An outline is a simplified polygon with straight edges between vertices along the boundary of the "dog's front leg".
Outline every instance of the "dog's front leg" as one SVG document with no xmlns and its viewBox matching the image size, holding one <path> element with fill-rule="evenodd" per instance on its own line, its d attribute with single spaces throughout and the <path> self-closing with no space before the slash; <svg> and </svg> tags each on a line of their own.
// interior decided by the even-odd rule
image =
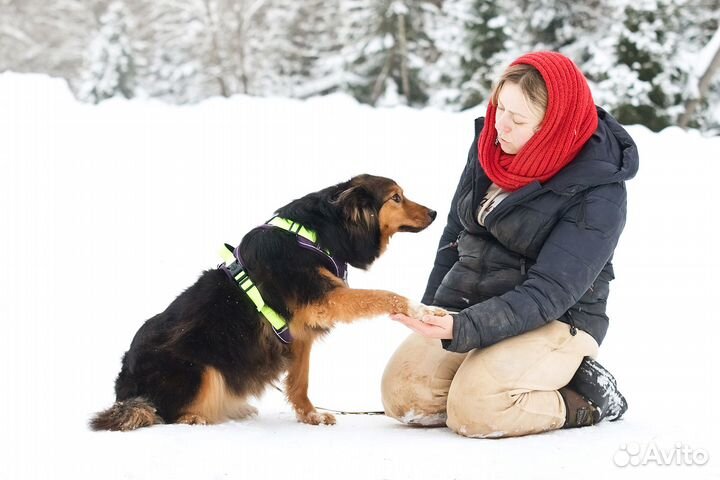
<svg viewBox="0 0 720 480">
<path fill-rule="evenodd" d="M 331 329 L 337 322 L 349 323 L 362 318 L 399 313 L 418 319 L 422 319 L 423 315 L 443 315 L 447 313 L 443 309 L 423 305 L 412 301 L 402 296 L 389 291 L 353 289 L 341 286 L 329 292 L 321 301 L 301 307 L 295 313 L 293 319 L 293 326 L 297 331 L 302 328 L 315 329 Z"/>
<path fill-rule="evenodd" d="M 293 406 L 297 417 L 300 422 L 316 425 L 321 424 L 332 425 L 336 423 L 335 417 L 329 413 L 322 413 L 318 412 L 310 401 L 307 394 L 308 388 L 310 352 L 312 345 L 312 338 L 294 338 L 292 345 L 292 360 L 289 367 L 286 382 L 286 392 L 288 399 Z"/>
</svg>

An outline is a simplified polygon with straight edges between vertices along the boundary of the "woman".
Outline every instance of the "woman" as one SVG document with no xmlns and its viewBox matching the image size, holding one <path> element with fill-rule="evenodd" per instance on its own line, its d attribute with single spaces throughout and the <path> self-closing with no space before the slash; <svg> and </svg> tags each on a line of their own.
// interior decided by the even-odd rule
<svg viewBox="0 0 720 480">
<path fill-rule="evenodd" d="M 382 393 L 386 414 L 411 425 L 446 425 L 459 434 L 474 437 L 499 437 L 525 435 L 561 428 L 592 425 L 605 418 L 616 421 L 628 407 L 612 376 L 593 359 L 607 331 L 608 319 L 605 312 L 610 280 L 614 278 L 611 260 L 626 219 L 626 191 L 624 182 L 634 176 L 638 167 L 637 149 L 631 137 L 609 114 L 595 106 L 586 80 L 572 61 L 556 52 L 536 52 L 519 57 L 503 74 L 495 88 L 485 117 L 475 121 L 475 138 L 453 200 L 423 301 L 456 312 L 445 316 L 429 316 L 420 321 L 401 315 L 392 316 L 415 331 L 394 353 L 383 376 Z"/>
</svg>

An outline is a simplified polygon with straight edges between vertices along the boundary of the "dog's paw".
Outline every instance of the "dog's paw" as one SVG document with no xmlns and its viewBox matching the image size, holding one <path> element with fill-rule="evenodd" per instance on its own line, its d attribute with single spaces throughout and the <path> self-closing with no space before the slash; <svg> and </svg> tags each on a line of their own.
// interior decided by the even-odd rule
<svg viewBox="0 0 720 480">
<path fill-rule="evenodd" d="M 255 417 L 258 415 L 258 409 L 248 404 L 243 404 L 236 407 L 232 412 L 228 414 L 228 418 L 235 420 L 240 420 L 248 418 Z"/>
<path fill-rule="evenodd" d="M 247 417 L 257 417 L 259 413 L 257 408 L 253 406 L 249 405 L 247 405 L 247 406 L 241 413 L 242 416 Z"/>
<path fill-rule="evenodd" d="M 185 414 L 177 419 L 176 423 L 180 424 L 197 425 L 206 425 L 209 423 L 207 419 L 201 415 L 193 414 Z"/>
<path fill-rule="evenodd" d="M 442 308 L 433 306 L 428 306 L 427 308 L 432 312 L 431 315 L 438 316 L 442 316 L 449 315 L 448 311 Z"/>
<path fill-rule="evenodd" d="M 297 417 L 300 422 L 313 425 L 333 425 L 337 422 L 333 414 L 327 413 L 322 413 L 315 410 L 305 413 L 297 412 Z"/>
<path fill-rule="evenodd" d="M 409 316 L 418 320 L 422 320 L 423 316 L 427 315 L 438 316 L 444 316 L 450 313 L 439 307 L 432 306 L 428 306 L 423 304 L 417 303 L 412 303 L 409 307 Z"/>
</svg>

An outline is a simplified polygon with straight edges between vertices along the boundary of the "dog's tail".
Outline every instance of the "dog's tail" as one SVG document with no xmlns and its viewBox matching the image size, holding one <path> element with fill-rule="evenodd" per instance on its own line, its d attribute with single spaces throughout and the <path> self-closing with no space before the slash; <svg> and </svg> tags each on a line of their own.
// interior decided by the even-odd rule
<svg viewBox="0 0 720 480">
<path fill-rule="evenodd" d="M 103 411 L 98 413 L 90 420 L 89 425 L 92 430 L 100 430 L 127 431 L 156 424 L 164 423 L 162 418 L 158 415 L 155 407 L 146 399 L 142 397 L 137 397 L 117 402 L 109 408 Z"/>
</svg>

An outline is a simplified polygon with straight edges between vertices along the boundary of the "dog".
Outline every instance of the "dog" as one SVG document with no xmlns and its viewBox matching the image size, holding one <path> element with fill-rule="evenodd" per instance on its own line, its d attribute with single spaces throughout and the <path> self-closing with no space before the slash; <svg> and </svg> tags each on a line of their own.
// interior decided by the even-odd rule
<svg viewBox="0 0 720 480">
<path fill-rule="evenodd" d="M 256 287 L 265 304 L 286 321 L 289 333 L 277 330 L 245 291 L 227 265 L 203 272 L 196 283 L 179 295 L 165 310 L 146 321 L 137 332 L 122 360 L 122 366 L 115 383 L 116 402 L 107 410 L 97 413 L 89 422 L 93 430 L 129 430 L 161 423 L 214 424 L 256 415 L 258 411 L 247 403 L 248 398 L 259 395 L 286 371 L 285 392 L 300 422 L 316 425 L 336 423 L 333 414 L 316 411 L 307 394 L 310 351 L 313 343 L 339 322 L 348 323 L 363 318 L 400 312 L 417 319 L 427 314 L 444 314 L 443 310 L 418 304 L 390 291 L 349 289 L 339 266 L 347 264 L 364 270 L 384 252 L 392 235 L 398 232 L 418 232 L 430 226 L 437 213 L 408 199 L 394 180 L 365 174 L 297 199 L 275 211 L 277 217 L 316 233 L 316 241 L 309 245 L 295 231 L 268 224 L 249 230 L 235 251 L 244 273 Z"/>
</svg>

